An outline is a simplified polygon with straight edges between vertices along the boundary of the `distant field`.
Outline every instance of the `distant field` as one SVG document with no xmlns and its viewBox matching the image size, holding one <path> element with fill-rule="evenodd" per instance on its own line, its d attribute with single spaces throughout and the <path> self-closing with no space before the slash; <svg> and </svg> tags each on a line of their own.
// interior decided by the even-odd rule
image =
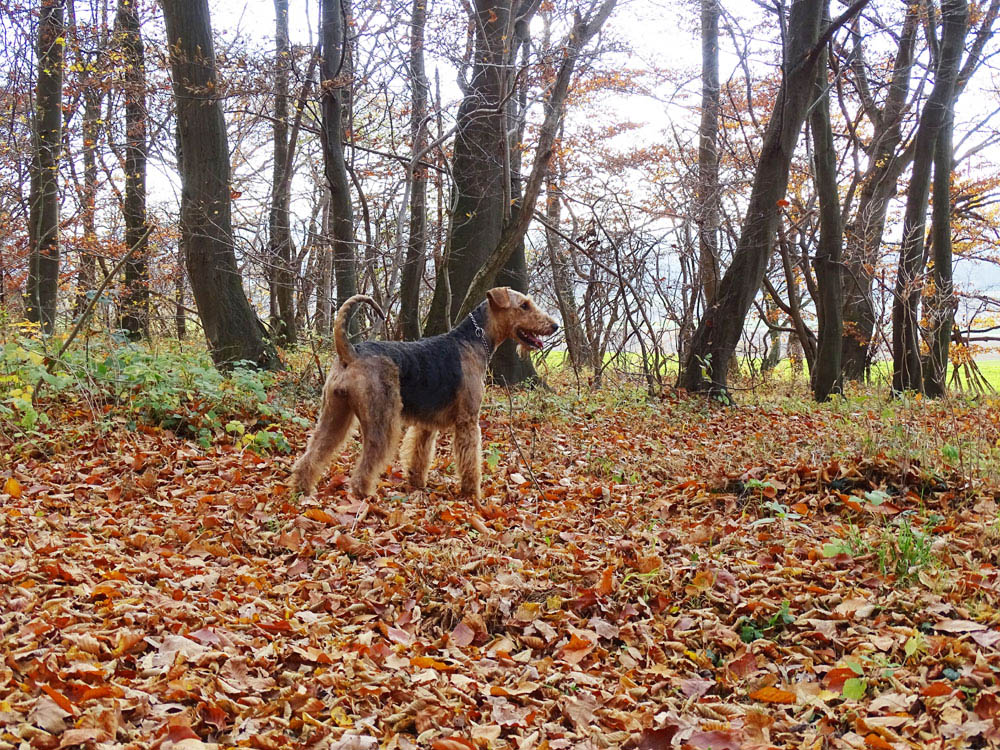
<svg viewBox="0 0 1000 750">
<path fill-rule="evenodd" d="M 641 374 L 641 356 L 637 353 L 627 353 L 618 357 L 612 362 L 612 355 L 606 355 L 609 370 L 624 370 Z M 994 389 L 1000 391 L 1000 358 L 991 357 L 977 361 L 977 366 L 982 374 Z M 550 351 L 545 358 L 545 364 L 549 367 L 556 369 L 569 366 L 568 354 L 563 351 Z M 874 367 L 873 384 L 883 381 L 887 384 L 891 378 L 891 363 L 883 360 Z M 771 378 L 787 379 L 792 377 L 792 368 L 790 359 L 782 359 L 771 373 Z M 661 366 L 667 379 L 676 377 L 678 365 L 676 358 L 668 358 Z M 744 365 L 743 370 L 744 374 L 750 374 Z M 949 381 L 951 377 L 952 368 L 949 366 Z M 806 369 L 803 364 L 803 374 Z"/>
</svg>

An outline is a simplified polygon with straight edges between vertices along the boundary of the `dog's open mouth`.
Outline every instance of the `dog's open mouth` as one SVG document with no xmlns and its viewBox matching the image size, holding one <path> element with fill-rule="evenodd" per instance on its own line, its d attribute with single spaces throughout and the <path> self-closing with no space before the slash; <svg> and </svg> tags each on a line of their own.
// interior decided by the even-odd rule
<svg viewBox="0 0 1000 750">
<path fill-rule="evenodd" d="M 516 331 L 517 338 L 526 346 L 531 349 L 538 349 L 542 348 L 543 344 L 542 340 L 532 332 L 519 328 Z"/>
</svg>

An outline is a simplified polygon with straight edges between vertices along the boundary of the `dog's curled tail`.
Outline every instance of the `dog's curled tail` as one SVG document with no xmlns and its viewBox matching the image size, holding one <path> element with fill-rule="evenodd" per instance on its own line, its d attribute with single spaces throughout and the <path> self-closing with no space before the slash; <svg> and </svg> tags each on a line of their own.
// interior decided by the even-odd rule
<svg viewBox="0 0 1000 750">
<path fill-rule="evenodd" d="M 341 361 L 345 366 L 354 361 L 357 357 L 356 351 L 348 336 L 346 329 L 351 312 L 354 306 L 362 302 L 371 306 L 380 317 L 385 318 L 384 314 L 372 297 L 359 294 L 351 297 L 344 302 L 339 309 L 335 320 L 334 331 L 335 348 Z"/>
</svg>

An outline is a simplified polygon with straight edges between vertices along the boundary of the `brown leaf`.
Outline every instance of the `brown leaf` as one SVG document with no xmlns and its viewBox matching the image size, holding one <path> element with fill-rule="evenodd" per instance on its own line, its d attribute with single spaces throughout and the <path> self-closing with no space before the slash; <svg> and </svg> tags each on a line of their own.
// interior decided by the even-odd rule
<svg viewBox="0 0 1000 750">
<path fill-rule="evenodd" d="M 672 740 L 680 728 L 678 725 L 668 725 L 658 729 L 647 728 L 643 730 L 636 743 L 634 744 L 635 750 L 669 750 L 672 746 Z"/>
<path fill-rule="evenodd" d="M 432 750 L 477 750 L 477 746 L 465 738 L 453 736 L 453 737 L 435 739 L 431 744 Z"/>
<path fill-rule="evenodd" d="M 53 734 L 58 734 L 66 728 L 66 719 L 73 715 L 68 711 L 64 710 L 57 702 L 47 697 L 40 697 L 28 715 L 29 722 Z"/>
<path fill-rule="evenodd" d="M 688 745 L 699 750 L 741 750 L 742 745 L 740 737 L 733 731 L 713 730 L 705 732 L 695 732 L 687 741 Z"/>
<path fill-rule="evenodd" d="M 958 619 L 941 620 L 932 627 L 936 630 L 951 633 L 969 633 L 977 631 L 983 631 L 989 629 L 986 625 L 975 621 Z"/>
<path fill-rule="evenodd" d="M 687 698 L 700 698 L 715 686 L 714 680 L 708 680 L 696 678 L 683 679 L 680 684 L 680 690 Z"/>
<path fill-rule="evenodd" d="M 1000 714 L 1000 699 L 996 693 L 982 693 L 975 705 L 975 713 L 980 719 L 985 720 L 996 719 Z"/>
<path fill-rule="evenodd" d="M 458 624 L 452 631 L 449 637 L 449 641 L 462 648 L 469 646 L 473 641 L 475 637 L 475 632 L 463 621 Z"/>
<path fill-rule="evenodd" d="M 60 737 L 59 749 L 77 745 L 81 745 L 91 742 L 105 742 L 110 738 L 104 730 L 90 727 L 92 728 L 86 728 L 70 729 L 64 732 Z"/>
</svg>

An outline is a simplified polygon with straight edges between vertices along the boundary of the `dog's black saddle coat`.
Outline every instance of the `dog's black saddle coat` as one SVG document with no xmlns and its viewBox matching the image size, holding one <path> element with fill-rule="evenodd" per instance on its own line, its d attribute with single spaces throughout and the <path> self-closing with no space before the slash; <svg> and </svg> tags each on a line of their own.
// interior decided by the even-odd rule
<svg viewBox="0 0 1000 750">
<path fill-rule="evenodd" d="M 484 302 L 449 333 L 412 342 L 370 341 L 356 345 L 357 354 L 362 357 L 377 356 L 387 357 L 395 363 L 399 371 L 399 387 L 404 416 L 420 420 L 429 420 L 453 402 L 462 382 L 462 348 L 471 345 L 489 353 L 492 348 L 487 340 L 483 325 L 485 321 L 487 303 Z"/>
</svg>

